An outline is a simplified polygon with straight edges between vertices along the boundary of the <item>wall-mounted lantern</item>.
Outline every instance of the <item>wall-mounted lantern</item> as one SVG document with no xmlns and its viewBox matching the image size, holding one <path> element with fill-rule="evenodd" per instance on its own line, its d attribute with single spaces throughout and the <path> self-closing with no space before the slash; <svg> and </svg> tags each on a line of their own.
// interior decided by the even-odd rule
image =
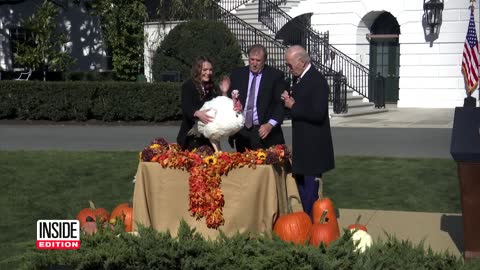
<svg viewBox="0 0 480 270">
<path fill-rule="evenodd" d="M 438 30 L 440 25 L 442 21 L 442 12 L 444 8 L 444 0 L 424 0 L 423 8 L 424 10 L 424 17 L 426 21 L 426 23 L 430 30 L 430 34 L 437 34 L 438 36 Z"/>
</svg>

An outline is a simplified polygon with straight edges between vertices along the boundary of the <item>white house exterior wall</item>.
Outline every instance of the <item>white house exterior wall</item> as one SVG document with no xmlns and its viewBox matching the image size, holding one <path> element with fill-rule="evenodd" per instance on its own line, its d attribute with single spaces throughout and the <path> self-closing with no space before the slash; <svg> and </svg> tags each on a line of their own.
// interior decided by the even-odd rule
<svg viewBox="0 0 480 270">
<path fill-rule="evenodd" d="M 76 61 L 72 69 L 75 71 L 87 71 L 91 69 L 92 65 L 98 70 L 105 70 L 107 66 L 107 60 L 103 45 L 98 19 L 90 15 L 84 10 L 76 5 L 70 5 L 65 9 L 61 9 L 59 16 L 58 23 L 59 27 L 68 33 L 70 41 L 65 48 Z M 36 11 L 43 1 L 41 0 L 31 0 L 13 5 L 2 5 L 0 9 L 0 70 L 12 70 L 12 53 L 11 49 L 9 27 L 20 26 L 20 21 L 28 18 Z M 62 1 L 66 3 L 70 3 L 73 1 Z"/>
<path fill-rule="evenodd" d="M 149 22 L 144 24 L 144 31 L 146 38 L 144 44 L 144 73 L 146 78 L 148 82 L 152 82 L 152 70 L 153 58 L 157 49 L 165 37 L 169 32 L 172 29 L 182 21 L 169 21 L 164 23 L 160 22 Z"/>
<path fill-rule="evenodd" d="M 463 100 L 466 96 L 465 84 L 461 70 L 462 53 L 469 19 L 469 0 L 444 0 L 444 9 L 442 15 L 442 23 L 438 39 L 434 40 L 432 44 L 426 40 L 422 23 L 423 9 L 423 1 L 416 0 L 305 0 L 288 13 L 293 17 L 306 13 L 313 12 L 311 20 L 312 26 L 320 32 L 329 31 L 331 44 L 362 64 L 369 66 L 369 43 L 366 37 L 374 20 L 375 15 L 384 12 L 388 12 L 396 18 L 400 26 L 400 34 L 399 41 L 400 47 L 399 96 L 398 107 L 450 108 L 463 105 Z M 477 0 L 475 15 L 478 36 L 479 17 Z M 478 89 L 473 96 L 478 97 Z"/>
</svg>

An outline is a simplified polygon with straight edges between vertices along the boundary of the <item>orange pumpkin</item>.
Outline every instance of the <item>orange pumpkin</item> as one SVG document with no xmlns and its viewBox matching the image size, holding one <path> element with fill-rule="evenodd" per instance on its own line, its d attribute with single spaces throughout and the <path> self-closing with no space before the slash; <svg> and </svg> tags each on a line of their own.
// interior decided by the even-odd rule
<svg viewBox="0 0 480 270">
<path fill-rule="evenodd" d="M 324 210 L 320 218 L 318 223 L 314 223 L 312 226 L 310 236 L 309 244 L 313 246 L 319 246 L 323 242 L 327 246 L 333 241 L 337 240 L 340 236 L 339 229 L 338 231 L 338 226 L 333 226 L 326 221 L 326 217 L 328 214 L 328 210 Z"/>
<path fill-rule="evenodd" d="M 340 231 L 337 218 L 335 213 L 335 209 L 333 203 L 330 199 L 323 196 L 323 181 L 319 178 L 319 189 L 318 194 L 319 198 L 315 202 L 312 209 L 313 215 L 313 223 L 316 224 L 320 222 L 320 219 L 324 211 L 328 211 L 325 218 L 326 223 L 333 227 L 336 230 L 336 234 L 340 235 Z"/>
<path fill-rule="evenodd" d="M 92 217 L 88 216 L 85 223 L 81 225 L 81 230 L 86 234 L 90 235 L 94 234 L 98 231 L 97 226 L 96 220 L 95 222 Z"/>
<path fill-rule="evenodd" d="M 293 242 L 296 244 L 303 244 L 307 241 L 308 237 L 312 224 L 309 216 L 305 212 L 301 211 L 293 213 L 291 202 L 292 198 L 294 198 L 299 201 L 298 197 L 294 196 L 290 196 L 288 202 L 288 213 L 280 217 L 276 222 L 274 226 L 274 232 L 284 241 L 289 242 Z"/>
<path fill-rule="evenodd" d="M 361 218 L 361 216 L 360 214 L 357 218 L 355 223 L 354 224 L 350 224 L 348 227 L 348 229 L 353 230 L 362 230 L 366 232 L 368 232 L 367 228 L 366 226 L 359 223 Z"/>
<path fill-rule="evenodd" d="M 95 204 L 90 199 L 89 203 L 90 207 L 82 209 L 77 215 L 76 219 L 80 221 L 80 226 L 81 226 L 87 222 L 87 217 L 91 217 L 95 222 L 97 217 L 100 218 L 100 222 L 104 222 L 109 220 L 109 216 L 110 216 L 107 210 L 103 208 L 96 208 Z"/>
<path fill-rule="evenodd" d="M 125 231 L 127 232 L 131 232 L 133 228 L 133 208 L 130 203 L 122 203 L 115 207 L 111 214 L 110 218 L 110 222 L 111 224 L 115 224 L 117 218 L 122 220 L 124 222 L 125 226 Z"/>
</svg>

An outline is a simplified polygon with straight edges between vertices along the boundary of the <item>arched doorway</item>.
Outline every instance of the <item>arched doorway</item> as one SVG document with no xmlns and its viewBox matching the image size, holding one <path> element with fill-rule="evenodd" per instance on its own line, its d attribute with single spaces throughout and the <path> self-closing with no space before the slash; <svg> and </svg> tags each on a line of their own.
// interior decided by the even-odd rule
<svg viewBox="0 0 480 270">
<path fill-rule="evenodd" d="M 397 103 L 399 95 L 399 70 L 400 50 L 399 41 L 400 27 L 395 17 L 393 17 L 389 12 L 382 12 L 374 21 L 370 28 L 370 63 L 369 68 L 374 75 L 379 74 L 385 78 L 385 101 L 388 103 Z"/>
</svg>

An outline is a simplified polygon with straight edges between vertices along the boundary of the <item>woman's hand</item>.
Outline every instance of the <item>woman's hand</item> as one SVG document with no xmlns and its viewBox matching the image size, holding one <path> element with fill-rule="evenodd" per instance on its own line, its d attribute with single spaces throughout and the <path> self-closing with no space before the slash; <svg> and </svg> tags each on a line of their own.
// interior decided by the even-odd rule
<svg viewBox="0 0 480 270">
<path fill-rule="evenodd" d="M 223 96 L 227 96 L 228 91 L 230 87 L 231 81 L 230 83 L 230 78 L 227 76 L 223 76 L 223 77 L 219 85 L 221 91 Z"/>
<path fill-rule="evenodd" d="M 202 123 L 207 124 L 210 122 L 212 122 L 214 119 L 215 118 L 207 114 L 210 110 L 211 109 L 209 109 L 201 111 L 199 110 L 194 113 L 194 117 L 197 117 Z"/>
</svg>

